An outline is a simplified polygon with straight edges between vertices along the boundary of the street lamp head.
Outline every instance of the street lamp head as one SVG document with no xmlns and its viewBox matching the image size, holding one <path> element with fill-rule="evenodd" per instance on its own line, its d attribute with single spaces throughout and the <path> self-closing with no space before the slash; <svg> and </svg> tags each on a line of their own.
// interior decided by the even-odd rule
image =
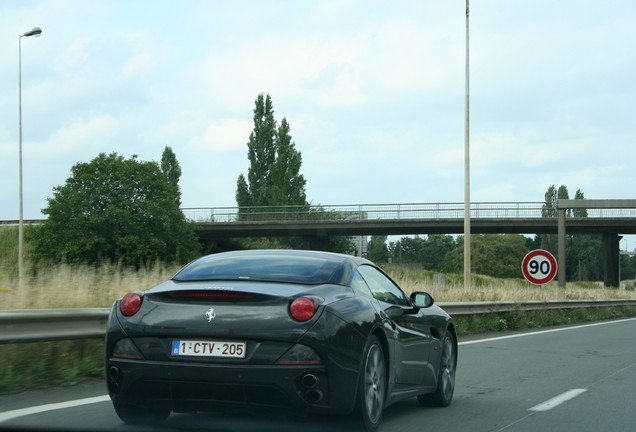
<svg viewBox="0 0 636 432">
<path fill-rule="evenodd" d="M 34 27 L 33 29 L 21 35 L 21 37 L 27 37 L 34 36 L 38 37 L 40 36 L 42 32 L 41 28 L 37 27 Z"/>
</svg>

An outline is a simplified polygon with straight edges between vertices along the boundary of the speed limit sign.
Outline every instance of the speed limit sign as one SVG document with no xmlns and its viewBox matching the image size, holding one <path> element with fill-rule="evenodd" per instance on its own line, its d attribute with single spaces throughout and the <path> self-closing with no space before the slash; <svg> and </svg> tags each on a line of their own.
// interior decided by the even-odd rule
<svg viewBox="0 0 636 432">
<path fill-rule="evenodd" d="M 557 272 L 557 263 L 555 257 L 549 252 L 545 250 L 533 250 L 525 256 L 522 262 L 522 272 L 526 280 L 534 284 L 541 285 L 550 282 L 555 276 Z"/>
</svg>

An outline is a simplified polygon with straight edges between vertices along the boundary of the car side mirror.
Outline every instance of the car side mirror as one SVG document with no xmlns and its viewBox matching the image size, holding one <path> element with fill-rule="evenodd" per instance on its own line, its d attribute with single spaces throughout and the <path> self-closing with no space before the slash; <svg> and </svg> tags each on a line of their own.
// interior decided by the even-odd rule
<svg viewBox="0 0 636 432">
<path fill-rule="evenodd" d="M 434 301 L 433 297 L 429 293 L 423 292 L 413 292 L 410 296 L 411 301 L 414 306 L 418 308 L 427 308 L 433 305 Z"/>
</svg>

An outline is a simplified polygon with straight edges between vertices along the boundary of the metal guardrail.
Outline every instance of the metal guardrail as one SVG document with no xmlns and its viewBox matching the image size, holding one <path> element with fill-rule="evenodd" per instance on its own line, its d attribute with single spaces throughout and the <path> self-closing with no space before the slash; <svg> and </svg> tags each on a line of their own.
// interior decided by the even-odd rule
<svg viewBox="0 0 636 432">
<path fill-rule="evenodd" d="M 636 306 L 636 299 L 612 299 L 610 300 L 560 300 L 538 301 L 513 302 L 511 301 L 489 302 L 470 302 L 436 303 L 453 316 L 472 315 L 521 311 L 554 310 L 559 310 L 583 308 L 604 307 Z"/>
<path fill-rule="evenodd" d="M 0 311 L 0 344 L 92 338 L 102 338 L 105 334 L 110 308 L 78 308 L 74 309 L 52 309 Z M 581 308 L 604 307 L 636 306 L 636 299 L 615 299 L 611 300 L 574 300 L 507 302 L 442 302 L 436 303 L 453 316 L 459 316 L 498 313 L 517 311 L 557 310 Z"/>
<path fill-rule="evenodd" d="M 73 308 L 71 309 L 49 309 L 15 310 L 0 311 L 0 344 L 45 341 L 80 339 L 89 338 L 103 338 L 105 334 L 110 308 Z"/>
</svg>

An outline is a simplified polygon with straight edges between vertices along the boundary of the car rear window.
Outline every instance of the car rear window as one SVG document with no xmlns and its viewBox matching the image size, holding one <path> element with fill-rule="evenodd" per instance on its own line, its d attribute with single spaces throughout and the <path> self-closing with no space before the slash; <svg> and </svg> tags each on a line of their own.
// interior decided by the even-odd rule
<svg viewBox="0 0 636 432">
<path fill-rule="evenodd" d="M 189 264 L 176 274 L 172 279 L 180 281 L 215 280 L 230 280 L 263 281 L 309 284 L 342 283 L 344 266 L 341 260 L 336 260 L 329 257 L 283 255 L 267 253 L 242 255 L 238 254 L 221 254 L 204 257 Z"/>
</svg>

